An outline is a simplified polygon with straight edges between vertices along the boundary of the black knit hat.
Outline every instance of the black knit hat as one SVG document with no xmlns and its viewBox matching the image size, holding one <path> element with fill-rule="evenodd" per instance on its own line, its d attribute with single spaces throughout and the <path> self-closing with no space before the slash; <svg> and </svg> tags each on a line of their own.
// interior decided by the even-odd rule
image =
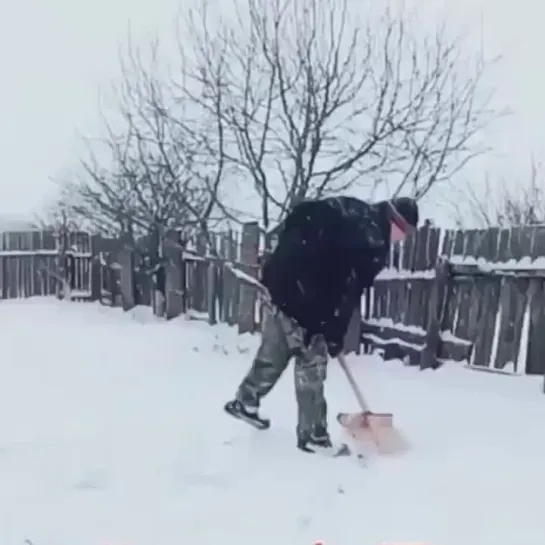
<svg viewBox="0 0 545 545">
<path fill-rule="evenodd" d="M 406 232 L 416 229 L 418 225 L 419 217 L 418 205 L 415 199 L 407 197 L 398 197 L 389 201 L 390 207 L 390 220 L 394 222 L 400 229 Z"/>
</svg>

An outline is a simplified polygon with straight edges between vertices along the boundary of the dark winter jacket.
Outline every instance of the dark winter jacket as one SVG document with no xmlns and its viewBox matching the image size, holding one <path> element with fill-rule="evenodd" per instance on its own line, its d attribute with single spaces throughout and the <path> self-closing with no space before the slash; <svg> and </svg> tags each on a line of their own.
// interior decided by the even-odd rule
<svg viewBox="0 0 545 545">
<path fill-rule="evenodd" d="M 275 249 L 263 267 L 262 281 L 269 291 L 273 303 L 285 313 L 296 320 L 307 331 L 307 340 L 315 334 L 321 333 L 325 336 L 331 356 L 336 356 L 340 352 L 353 310 L 360 304 L 363 289 L 372 285 L 375 278 L 385 265 L 390 245 L 390 232 L 387 202 L 372 205 L 351 197 L 339 197 L 301 203 L 295 207 L 286 219 Z"/>
</svg>

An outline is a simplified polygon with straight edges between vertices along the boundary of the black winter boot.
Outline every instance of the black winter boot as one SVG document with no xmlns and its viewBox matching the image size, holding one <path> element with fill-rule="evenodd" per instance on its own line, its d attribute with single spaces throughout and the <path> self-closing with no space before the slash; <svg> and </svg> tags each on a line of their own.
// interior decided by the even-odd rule
<svg viewBox="0 0 545 545">
<path fill-rule="evenodd" d="M 320 436 L 313 434 L 309 436 L 299 436 L 297 440 L 297 448 L 306 453 L 319 453 L 328 456 L 333 457 L 350 454 L 350 450 L 346 444 L 342 443 L 338 445 L 333 445 L 331 440 L 328 434 Z"/>
<path fill-rule="evenodd" d="M 237 399 L 229 402 L 224 406 L 224 410 L 230 415 L 251 425 L 257 429 L 262 430 L 268 429 L 270 426 L 270 420 L 259 416 L 258 408 L 245 405 Z"/>
</svg>

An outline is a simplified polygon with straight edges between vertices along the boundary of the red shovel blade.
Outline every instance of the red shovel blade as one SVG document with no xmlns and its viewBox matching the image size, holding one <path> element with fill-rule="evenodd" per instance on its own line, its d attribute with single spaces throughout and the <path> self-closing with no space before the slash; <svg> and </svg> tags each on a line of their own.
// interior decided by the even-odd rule
<svg viewBox="0 0 545 545">
<path fill-rule="evenodd" d="M 410 450 L 410 446 L 404 435 L 393 427 L 393 415 L 390 413 L 377 413 L 368 412 L 364 413 L 338 413 L 337 418 L 338 422 L 344 427 L 349 435 L 361 444 L 369 445 L 380 454 L 387 455 L 401 455 Z"/>
<path fill-rule="evenodd" d="M 369 411 L 364 413 L 339 413 L 337 416 L 337 421 L 344 427 L 350 430 L 353 430 L 363 428 L 367 428 L 371 425 L 373 427 L 393 427 L 393 413 L 376 413 Z"/>
</svg>

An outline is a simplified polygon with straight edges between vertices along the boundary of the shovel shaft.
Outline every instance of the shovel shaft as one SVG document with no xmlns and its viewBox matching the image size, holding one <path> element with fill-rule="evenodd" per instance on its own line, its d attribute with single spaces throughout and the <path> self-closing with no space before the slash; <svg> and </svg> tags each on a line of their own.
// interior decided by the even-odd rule
<svg viewBox="0 0 545 545">
<path fill-rule="evenodd" d="M 343 370 L 352 389 L 362 412 L 365 413 L 370 411 L 369 407 L 352 373 L 348 367 L 345 359 L 343 354 L 340 354 L 337 358 L 340 365 Z"/>
<path fill-rule="evenodd" d="M 392 415 L 371 413 L 363 395 L 350 370 L 343 355 L 339 355 L 338 358 L 339 363 L 345 374 L 364 416 L 364 421 L 359 420 L 355 427 L 351 428 L 349 424 L 340 420 L 338 421 L 347 428 L 354 439 L 359 439 L 366 440 L 367 436 L 375 444 L 378 452 L 384 455 L 397 455 L 402 454 L 409 450 L 410 446 L 402 434 L 393 428 L 391 420 Z M 382 417 L 389 417 L 386 421 L 381 423 Z"/>
</svg>

